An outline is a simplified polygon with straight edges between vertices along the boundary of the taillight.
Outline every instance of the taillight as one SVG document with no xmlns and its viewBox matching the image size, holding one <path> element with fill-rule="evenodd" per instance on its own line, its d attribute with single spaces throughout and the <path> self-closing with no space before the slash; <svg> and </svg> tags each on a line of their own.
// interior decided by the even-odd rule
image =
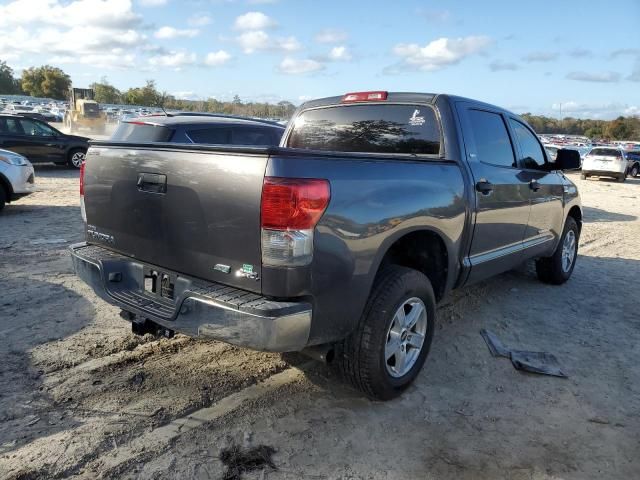
<svg viewBox="0 0 640 480">
<path fill-rule="evenodd" d="M 80 174 L 79 187 L 80 195 L 84 197 L 84 184 L 85 166 L 85 162 L 83 161 L 80 167 Z"/>
<path fill-rule="evenodd" d="M 265 177 L 263 185 L 261 211 L 262 262 L 266 265 L 283 266 L 296 266 L 308 264 L 312 261 L 313 245 L 313 231 L 328 205 L 330 198 L 330 186 L 328 181 L 323 179 L 301 179 L 270 177 Z"/>
<path fill-rule="evenodd" d="M 388 92 L 384 91 L 371 91 L 367 92 L 358 92 L 348 93 L 344 95 L 342 99 L 342 103 L 356 102 L 377 101 L 383 101 L 387 100 Z"/>
</svg>

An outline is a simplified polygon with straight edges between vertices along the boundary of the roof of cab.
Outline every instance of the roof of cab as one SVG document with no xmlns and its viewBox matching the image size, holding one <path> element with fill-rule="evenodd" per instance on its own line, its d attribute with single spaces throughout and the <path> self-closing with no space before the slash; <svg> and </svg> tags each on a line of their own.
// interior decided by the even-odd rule
<svg viewBox="0 0 640 480">
<path fill-rule="evenodd" d="M 382 101 L 378 100 L 363 102 L 341 103 L 344 95 L 317 99 L 306 102 L 300 106 L 300 110 L 331 105 L 345 105 L 399 103 L 408 103 L 435 104 L 439 98 L 445 99 L 450 102 L 468 102 L 480 106 L 488 107 L 494 110 L 498 110 L 512 115 L 518 117 L 518 115 L 501 107 L 477 100 L 449 94 L 424 93 L 410 92 L 388 92 L 387 99 Z"/>
</svg>

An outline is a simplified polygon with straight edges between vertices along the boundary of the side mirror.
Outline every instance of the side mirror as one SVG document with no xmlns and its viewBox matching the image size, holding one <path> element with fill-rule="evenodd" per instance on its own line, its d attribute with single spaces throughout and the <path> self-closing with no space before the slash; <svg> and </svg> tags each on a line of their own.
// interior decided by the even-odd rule
<svg viewBox="0 0 640 480">
<path fill-rule="evenodd" d="M 575 150 L 565 149 L 558 150 L 555 162 L 556 169 L 561 170 L 573 170 L 581 168 L 581 160 L 579 152 Z"/>
</svg>

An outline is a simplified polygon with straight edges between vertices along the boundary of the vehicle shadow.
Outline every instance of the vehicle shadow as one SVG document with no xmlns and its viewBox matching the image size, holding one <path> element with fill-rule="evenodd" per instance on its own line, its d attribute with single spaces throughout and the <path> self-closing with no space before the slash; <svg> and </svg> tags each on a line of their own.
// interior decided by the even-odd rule
<svg viewBox="0 0 640 480">
<path fill-rule="evenodd" d="M 615 222 L 628 221 L 635 221 L 638 217 L 632 215 L 622 214 L 614 212 L 611 212 L 597 208 L 591 207 L 583 207 L 583 213 L 584 215 L 583 219 L 585 223 Z"/>
<path fill-rule="evenodd" d="M 640 341 L 640 321 L 636 300 L 625 293 L 624 286 L 640 277 L 640 261 L 633 259 L 580 256 L 572 278 L 561 287 L 539 283 L 532 263 L 479 284 L 455 292 L 439 306 L 436 333 L 429 358 L 414 385 L 396 400 L 382 403 L 368 400 L 344 384 L 330 367 L 306 367 L 306 376 L 321 392 L 307 399 L 308 405 L 298 406 L 296 411 L 312 410 L 305 413 L 305 422 L 314 426 L 313 437 L 335 439 L 331 462 L 346 464 L 362 456 L 372 459 L 371 470 L 393 464 L 399 448 L 404 454 L 408 471 L 395 473 L 409 479 L 416 470 L 437 478 L 516 478 L 504 473 L 517 471 L 528 479 L 537 472 L 564 477 L 568 471 L 579 478 L 590 477 L 601 462 L 616 462 L 613 477 L 627 478 L 638 467 L 636 435 L 640 424 L 634 416 L 640 405 L 640 376 L 634 354 Z M 478 331 L 483 327 L 492 330 L 508 346 L 524 350 L 543 351 L 555 354 L 570 380 L 518 372 L 507 359 L 492 357 Z M 385 445 L 395 444 L 398 448 L 375 448 L 366 438 L 386 438 Z M 603 292 L 618 292 L 623 294 L 603 296 Z"/>
<path fill-rule="evenodd" d="M 28 277 L 13 277 L 5 272 L 0 272 L 2 279 L 2 296 L 0 307 L 0 335 L 4 341 L 0 352 L 0 448 L 1 456 L 37 438 L 47 436 L 79 424 L 76 420 L 65 415 L 64 409 L 49 395 L 43 384 L 44 374 L 41 366 L 33 366 L 32 349 L 43 345 L 56 342 L 81 330 L 96 315 L 93 306 L 84 297 L 60 284 L 36 280 Z M 65 356 L 62 351 L 59 361 Z M 33 296 L 28 292 L 38 292 Z"/>
</svg>

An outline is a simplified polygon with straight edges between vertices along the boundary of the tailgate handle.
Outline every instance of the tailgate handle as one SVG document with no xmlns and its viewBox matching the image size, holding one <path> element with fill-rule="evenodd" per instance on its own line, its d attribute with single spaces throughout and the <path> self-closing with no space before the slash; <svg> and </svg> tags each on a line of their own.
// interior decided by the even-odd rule
<svg viewBox="0 0 640 480">
<path fill-rule="evenodd" d="M 166 175 L 162 174 L 148 173 L 138 173 L 137 186 L 138 190 L 153 193 L 166 193 L 167 187 L 167 179 Z"/>
</svg>

